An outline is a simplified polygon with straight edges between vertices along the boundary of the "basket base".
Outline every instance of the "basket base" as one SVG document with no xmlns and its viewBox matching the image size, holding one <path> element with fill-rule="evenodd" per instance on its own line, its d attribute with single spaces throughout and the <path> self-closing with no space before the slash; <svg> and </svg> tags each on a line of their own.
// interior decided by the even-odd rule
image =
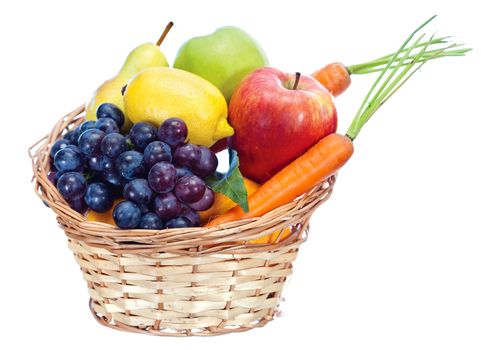
<svg viewBox="0 0 481 350">
<path fill-rule="evenodd" d="M 303 243 L 303 239 L 266 252 L 230 253 L 207 254 L 199 257 L 167 253 L 159 253 L 152 255 L 124 254 L 120 255 L 102 248 L 95 247 L 74 239 L 69 239 L 69 246 L 81 268 L 91 299 L 89 304 L 92 313 L 99 323 L 113 329 L 146 334 L 172 336 L 204 336 L 240 332 L 263 326 L 274 318 L 283 299 L 281 295 L 283 288 L 292 272 L 292 263 L 296 258 L 299 246 Z"/>
<path fill-rule="evenodd" d="M 168 328 L 153 329 L 153 328 L 149 326 L 142 328 L 130 326 L 119 322 L 111 322 L 104 316 L 98 313 L 94 309 L 94 305 L 95 301 L 91 297 L 89 300 L 89 308 L 92 314 L 99 324 L 112 329 L 121 331 L 159 336 L 185 337 L 190 336 L 215 336 L 233 333 L 245 332 L 246 331 L 257 328 L 261 328 L 274 319 L 273 316 L 268 315 L 256 322 L 248 325 L 225 328 L 227 327 L 220 328 L 214 327 L 204 328 L 200 328 L 197 330 L 189 330 L 181 331 L 176 329 Z"/>
</svg>

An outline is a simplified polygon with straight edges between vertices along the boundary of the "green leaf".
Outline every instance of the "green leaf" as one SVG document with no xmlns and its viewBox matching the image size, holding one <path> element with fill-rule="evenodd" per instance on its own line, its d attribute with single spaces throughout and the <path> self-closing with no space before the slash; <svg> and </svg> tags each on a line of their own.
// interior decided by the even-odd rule
<svg viewBox="0 0 481 350">
<path fill-rule="evenodd" d="M 247 196 L 247 190 L 244 183 L 242 175 L 239 169 L 239 159 L 236 151 L 229 148 L 229 170 L 224 174 L 218 172 L 214 175 L 206 179 L 206 183 L 212 190 L 223 194 L 230 198 L 231 200 L 240 205 L 244 212 L 249 212 Z"/>
</svg>

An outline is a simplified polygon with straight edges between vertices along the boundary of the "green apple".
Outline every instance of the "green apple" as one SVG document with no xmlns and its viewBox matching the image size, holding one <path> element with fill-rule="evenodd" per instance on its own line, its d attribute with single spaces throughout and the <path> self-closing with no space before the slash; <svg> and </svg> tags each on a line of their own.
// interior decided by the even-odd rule
<svg viewBox="0 0 481 350">
<path fill-rule="evenodd" d="M 260 46 L 251 36 L 241 29 L 233 26 L 226 26 L 218 29 L 210 35 L 195 37 L 184 43 L 179 50 L 174 65 L 175 68 L 182 69 L 198 75 L 209 81 L 219 88 L 228 102 L 234 90 L 243 78 L 257 68 L 263 67 L 268 65 L 268 60 L 264 52 Z"/>
</svg>

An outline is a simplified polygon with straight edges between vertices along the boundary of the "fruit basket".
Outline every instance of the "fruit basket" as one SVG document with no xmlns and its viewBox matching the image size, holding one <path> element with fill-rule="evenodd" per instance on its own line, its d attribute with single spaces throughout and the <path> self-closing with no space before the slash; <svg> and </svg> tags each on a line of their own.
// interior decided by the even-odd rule
<svg viewBox="0 0 481 350">
<path fill-rule="evenodd" d="M 256 219 L 249 219 L 226 224 L 221 227 L 169 229 L 160 231 L 144 230 L 122 230 L 104 223 L 87 221 L 85 217 L 71 208 L 48 179 L 47 175 L 50 169 L 49 152 L 52 145 L 63 133 L 81 123 L 84 117 L 84 107 L 81 106 L 57 122 L 51 132 L 31 147 L 30 152 L 33 167 L 35 191 L 45 204 L 55 212 L 58 223 L 68 237 L 68 245 L 80 267 L 88 288 L 92 314 L 103 325 L 120 330 L 158 335 L 188 336 L 193 335 L 214 335 L 243 331 L 263 326 L 275 316 L 286 280 L 292 274 L 292 264 L 302 243 L 306 240 L 309 229 L 309 220 L 314 210 L 330 197 L 336 177 L 331 177 L 305 195 Z M 251 245 L 248 241 L 285 228 L 290 228 L 291 234 L 279 243 Z"/>
<path fill-rule="evenodd" d="M 101 85 L 87 106 L 81 106 L 58 121 L 49 133 L 30 148 L 35 192 L 55 214 L 88 286 L 91 313 L 102 325 L 120 330 L 156 335 L 186 336 L 227 334 L 263 326 L 275 317 L 286 281 L 290 276 L 299 248 L 307 240 L 310 216 L 332 193 L 337 173 L 354 153 L 353 142 L 372 115 L 417 71 L 427 62 L 441 57 L 462 56 L 470 50 L 448 42 L 446 37 L 424 39 L 424 33 L 414 40 L 414 35 L 431 21 L 432 17 L 415 30 L 396 52 L 365 64 L 350 66 L 331 64 L 309 76 L 285 73 L 268 65 L 262 51 L 247 34 L 236 28 L 225 28 L 209 39 L 223 48 L 235 38 L 239 44 L 233 47 L 258 58 L 256 66 L 241 70 L 242 79 L 229 65 L 234 82 L 226 77 L 221 82 L 187 63 L 196 61 L 197 51 L 188 53 L 196 44 L 182 46 L 174 68 L 169 68 L 159 46 L 172 24 L 167 26 L 157 44 L 145 43 L 132 50 L 118 76 Z M 358 110 L 346 134 L 337 133 L 337 114 L 333 98 L 349 86 L 351 74 L 380 72 Z M 229 171 L 219 173 L 217 152 L 229 143 Z M 209 67 L 226 64 L 227 60 L 215 55 L 209 59 Z"/>
</svg>

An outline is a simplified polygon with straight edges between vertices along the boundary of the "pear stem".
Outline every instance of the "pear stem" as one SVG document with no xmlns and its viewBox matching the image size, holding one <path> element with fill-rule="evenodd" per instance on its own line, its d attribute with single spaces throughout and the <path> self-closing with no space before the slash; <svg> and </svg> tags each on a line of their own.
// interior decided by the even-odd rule
<svg viewBox="0 0 481 350">
<path fill-rule="evenodd" d="M 297 89 L 301 74 L 300 72 L 296 72 L 295 75 L 296 75 L 294 84 L 292 88 L 294 90 L 296 90 Z"/>
<path fill-rule="evenodd" d="M 165 28 L 163 32 L 155 45 L 160 46 L 167 35 L 172 27 L 174 23 L 171 21 L 170 21 Z"/>
</svg>

